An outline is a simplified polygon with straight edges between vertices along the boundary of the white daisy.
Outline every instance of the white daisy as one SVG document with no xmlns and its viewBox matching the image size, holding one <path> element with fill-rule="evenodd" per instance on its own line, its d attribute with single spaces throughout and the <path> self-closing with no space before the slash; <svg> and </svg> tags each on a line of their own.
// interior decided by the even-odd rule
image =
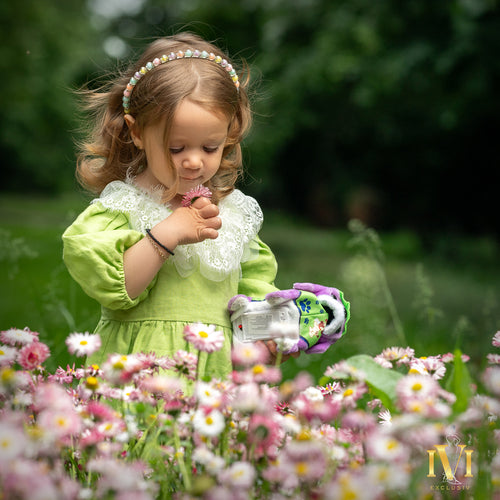
<svg viewBox="0 0 500 500">
<path fill-rule="evenodd" d="M 68 336 L 65 341 L 68 348 L 69 353 L 74 354 L 79 357 L 85 356 L 89 356 L 99 350 L 101 346 L 101 337 L 97 334 L 90 334 L 87 332 L 83 333 L 73 333 Z"/>
<path fill-rule="evenodd" d="M 14 363 L 16 359 L 18 351 L 16 348 L 7 346 L 5 345 L 0 345 L 0 366 L 10 365 Z"/>
<path fill-rule="evenodd" d="M 21 455 L 27 444 L 24 434 L 19 428 L 7 423 L 8 424 L 0 426 L 0 463 L 5 462 L 5 463 Z"/>
<path fill-rule="evenodd" d="M 254 483 L 255 477 L 256 475 L 254 467 L 248 462 L 235 462 L 228 468 L 223 471 L 219 474 L 219 479 L 222 483 L 227 484 L 233 487 L 244 488 L 250 488 Z"/>
<path fill-rule="evenodd" d="M 215 388 L 210 384 L 205 382 L 199 381 L 196 386 L 196 395 L 199 402 L 201 406 L 216 408 L 221 405 L 222 395 L 221 391 Z"/>
<path fill-rule="evenodd" d="M 221 433 L 225 426 L 225 422 L 223 414 L 217 410 L 200 408 L 195 413 L 193 419 L 193 425 L 196 431 L 203 436 L 212 437 L 217 436 Z"/>
</svg>

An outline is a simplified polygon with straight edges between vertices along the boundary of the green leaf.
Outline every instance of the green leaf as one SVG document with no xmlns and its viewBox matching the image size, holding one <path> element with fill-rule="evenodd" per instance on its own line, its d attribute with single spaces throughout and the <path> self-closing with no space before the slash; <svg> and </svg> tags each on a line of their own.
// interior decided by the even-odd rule
<svg viewBox="0 0 500 500">
<path fill-rule="evenodd" d="M 372 394 L 381 400 L 383 404 L 387 409 L 392 410 L 396 399 L 396 385 L 403 375 L 391 369 L 384 368 L 374 361 L 372 357 L 363 354 L 351 357 L 346 360 L 349 366 L 364 373 L 366 382 Z"/>
<path fill-rule="evenodd" d="M 446 390 L 455 394 L 456 400 L 453 406 L 453 410 L 455 414 L 463 412 L 467 409 L 469 400 L 472 394 L 471 386 L 472 382 L 468 368 L 462 359 L 462 353 L 458 348 L 454 352 L 454 358 L 452 372 L 446 384 Z"/>
</svg>

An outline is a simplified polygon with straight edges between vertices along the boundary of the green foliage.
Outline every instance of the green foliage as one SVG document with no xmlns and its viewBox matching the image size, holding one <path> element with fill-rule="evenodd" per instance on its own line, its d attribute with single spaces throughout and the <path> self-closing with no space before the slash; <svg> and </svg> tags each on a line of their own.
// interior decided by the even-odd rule
<svg viewBox="0 0 500 500">
<path fill-rule="evenodd" d="M 76 104 L 72 91 L 88 77 L 85 69 L 95 64 L 99 38 L 89 24 L 85 4 L 82 0 L 70 0 L 59 3 L 20 0 L 0 3 L 0 16 L 2 26 L 0 33 L 0 70 L 3 76 L 2 82 L 1 103 L 3 123 L 0 133 L 0 153 L 2 157 L 4 180 L 1 190 L 50 192 L 73 187 L 74 169 L 73 134 L 77 126 L 75 118 Z"/>
<path fill-rule="evenodd" d="M 249 62 L 254 84 L 251 92 L 256 106 L 255 126 L 246 143 L 247 191 L 268 206 L 306 215 L 315 223 L 339 227 L 355 216 L 374 226 L 418 229 L 422 234 L 467 231 L 497 233 L 494 183 L 488 182 L 490 163 L 496 159 L 495 140 L 500 118 L 500 102 L 497 95 L 500 67 L 497 56 L 500 43 L 500 11 L 497 0 L 453 0 L 448 2 L 339 0 L 203 1 L 146 0 L 117 3 L 102 1 L 69 0 L 56 5 L 28 0 L 1 3 L 0 66 L 5 76 L 1 92 L 3 117 L 0 145 L 6 180 L 2 190 L 53 190 L 71 185 L 74 168 L 72 143 L 80 124 L 75 120 L 76 100 L 69 90 L 114 69 L 116 57 L 132 56 L 154 37 L 186 29 L 195 31 Z"/>
<path fill-rule="evenodd" d="M 359 354 L 346 360 L 347 364 L 359 372 L 363 373 L 362 379 L 364 379 L 371 392 L 372 397 L 380 399 L 385 408 L 393 412 L 395 402 L 397 397 L 396 392 L 396 384 L 403 375 L 395 371 L 384 368 L 374 361 L 373 358 L 365 354 Z"/>
<path fill-rule="evenodd" d="M 477 364 L 489 347 L 488 337 L 500 328 L 498 309 L 500 293 L 499 280 L 500 269 L 488 252 L 478 252 L 472 260 L 467 258 L 451 261 L 448 256 L 428 255 L 412 243 L 403 244 L 404 234 L 382 234 L 377 236 L 382 259 L 376 263 L 363 249 L 348 246 L 354 235 L 348 232 L 319 229 L 285 218 L 280 213 L 267 212 L 261 236 L 275 252 L 279 266 L 276 285 L 283 289 L 290 288 L 294 282 L 312 282 L 339 287 L 351 305 L 351 316 L 346 335 L 324 355 L 302 355 L 283 364 L 285 378 L 305 369 L 318 379 L 327 367 L 340 360 L 362 353 L 377 355 L 383 347 L 411 345 L 418 353 L 429 355 L 450 352 L 458 347 L 472 357 L 472 367 Z M 49 361 L 63 366 L 76 360 L 67 354 L 64 340 L 71 331 L 93 331 L 99 317 L 99 306 L 82 291 L 69 275 L 63 264 L 61 234 L 89 201 L 80 196 L 44 198 L 9 196 L 0 196 L 0 230 L 4 236 L 0 261 L 0 279 L 4 292 L 0 306 L 1 329 L 29 327 L 39 332 L 51 349 L 52 355 Z M 442 312 L 430 321 L 424 309 L 415 307 L 416 297 L 422 294 L 422 285 L 416 283 L 415 276 L 418 268 L 425 270 L 426 304 Z M 394 326 L 381 286 L 388 286 L 405 332 L 407 344 L 402 345 Z M 458 256 L 462 255 L 461 248 L 473 248 L 472 239 L 457 239 L 454 244 Z M 385 284 L 380 283 L 381 272 L 384 276 Z M 23 245 L 12 245 L 16 241 Z"/>
<path fill-rule="evenodd" d="M 467 408 L 469 404 L 469 400 L 473 394 L 472 385 L 472 381 L 467 367 L 462 358 L 462 352 L 457 348 L 454 353 L 454 358 L 452 371 L 445 388 L 450 392 L 454 393 L 457 399 L 453 406 L 453 411 L 457 414 L 464 412 Z"/>
</svg>

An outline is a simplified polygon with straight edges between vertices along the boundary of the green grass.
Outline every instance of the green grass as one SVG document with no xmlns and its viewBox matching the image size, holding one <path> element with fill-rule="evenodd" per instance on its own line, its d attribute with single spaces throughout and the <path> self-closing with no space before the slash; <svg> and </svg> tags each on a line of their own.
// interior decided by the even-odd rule
<svg viewBox="0 0 500 500">
<path fill-rule="evenodd" d="M 290 288 L 294 282 L 308 281 L 341 288 L 351 304 L 351 318 L 347 335 L 324 355 L 303 355 L 282 365 L 286 378 L 303 369 L 319 377 L 327 366 L 346 357 L 360 353 L 377 354 L 385 347 L 405 343 L 415 348 L 418 355 L 429 355 L 453 351 L 457 346 L 473 357 L 473 364 L 478 366 L 486 353 L 491 351 L 490 339 L 499 328 L 500 265 L 497 261 L 498 250 L 497 243 L 488 238 L 472 239 L 443 238 L 432 253 L 424 253 L 416 236 L 403 232 L 380 235 L 384 257 L 383 268 L 406 338 L 403 343 L 395 328 L 393 319 L 388 311 L 376 266 L 359 251 L 351 246 L 352 236 L 347 230 L 328 230 L 315 228 L 299 221 L 291 221 L 277 213 L 268 213 L 261 235 L 275 252 L 279 265 L 277 284 L 280 288 Z M 80 290 L 68 274 L 62 262 L 61 234 L 88 202 L 82 195 L 75 194 L 53 198 L 0 195 L 0 278 L 3 291 L 0 303 L 0 329 L 28 327 L 38 332 L 51 349 L 52 356 L 48 364 L 49 370 L 76 360 L 67 354 L 64 338 L 73 331 L 92 331 L 98 319 L 100 307 Z M 424 274 L 417 280 L 419 265 Z"/>
</svg>

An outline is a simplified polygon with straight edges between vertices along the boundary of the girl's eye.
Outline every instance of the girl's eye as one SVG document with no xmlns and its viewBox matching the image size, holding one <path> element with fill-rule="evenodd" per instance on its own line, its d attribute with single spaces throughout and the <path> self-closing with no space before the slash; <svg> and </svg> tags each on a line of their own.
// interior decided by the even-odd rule
<svg viewBox="0 0 500 500">
<path fill-rule="evenodd" d="M 170 147 L 169 149 L 171 154 L 176 154 L 182 152 L 184 148 L 182 147 L 176 148 Z"/>
<path fill-rule="evenodd" d="M 203 149 L 206 153 L 214 153 L 218 151 L 219 147 L 220 146 L 207 147 L 209 146 L 204 146 Z"/>
</svg>

